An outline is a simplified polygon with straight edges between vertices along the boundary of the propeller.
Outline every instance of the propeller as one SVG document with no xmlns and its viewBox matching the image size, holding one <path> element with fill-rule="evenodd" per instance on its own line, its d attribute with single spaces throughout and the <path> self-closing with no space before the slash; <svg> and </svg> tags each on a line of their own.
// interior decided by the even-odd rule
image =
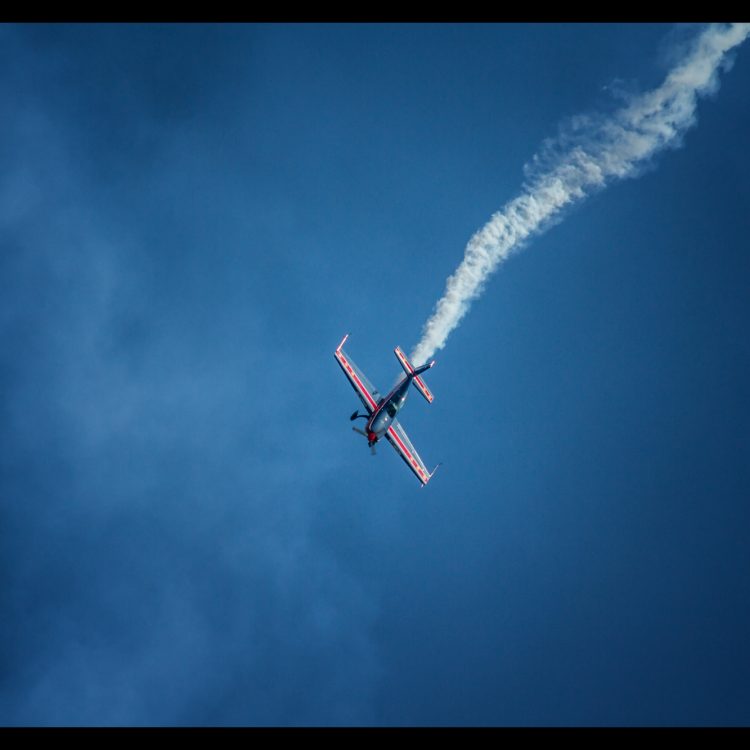
<svg viewBox="0 0 750 750">
<path fill-rule="evenodd" d="M 353 426 L 352 430 L 360 434 L 365 437 L 369 439 L 367 433 L 362 430 L 358 428 Z M 371 455 L 376 455 L 375 444 L 376 443 L 371 443 L 373 444 L 370 444 Z"/>
</svg>

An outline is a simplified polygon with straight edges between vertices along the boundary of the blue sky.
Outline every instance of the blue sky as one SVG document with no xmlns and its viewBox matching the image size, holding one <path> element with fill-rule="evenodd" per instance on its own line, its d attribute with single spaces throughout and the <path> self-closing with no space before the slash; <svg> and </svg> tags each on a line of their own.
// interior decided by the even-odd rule
<svg viewBox="0 0 750 750">
<path fill-rule="evenodd" d="M 377 385 L 386 389 L 398 372 L 393 346 L 412 347 L 471 235 L 521 189 L 524 165 L 566 117 L 616 106 L 610 88 L 638 91 L 659 85 L 691 27 L 579 25 L 0 26 L 0 338 L 0 720 L 1 724 L 513 724 L 747 724 L 750 720 L 750 588 L 748 258 L 750 179 L 750 51 L 741 47 L 717 94 L 699 104 L 697 127 L 641 177 L 611 186 L 580 205 L 497 272 L 428 375 L 435 403 L 412 396 L 401 420 L 428 465 L 445 464 L 424 491 L 386 444 L 373 459 L 347 419 L 358 403 L 331 355 L 343 333 L 352 332 L 347 351 Z"/>
</svg>

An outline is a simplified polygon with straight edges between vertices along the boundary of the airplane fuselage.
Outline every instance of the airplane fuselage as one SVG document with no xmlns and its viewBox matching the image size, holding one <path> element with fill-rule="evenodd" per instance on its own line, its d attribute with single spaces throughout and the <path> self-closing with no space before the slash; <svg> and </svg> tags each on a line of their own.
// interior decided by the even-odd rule
<svg viewBox="0 0 750 750">
<path fill-rule="evenodd" d="M 404 378 L 382 401 L 367 421 L 366 430 L 369 444 L 373 444 L 385 433 L 392 424 L 397 414 L 404 404 L 408 395 L 409 389 L 413 376 L 409 375 Z"/>
</svg>

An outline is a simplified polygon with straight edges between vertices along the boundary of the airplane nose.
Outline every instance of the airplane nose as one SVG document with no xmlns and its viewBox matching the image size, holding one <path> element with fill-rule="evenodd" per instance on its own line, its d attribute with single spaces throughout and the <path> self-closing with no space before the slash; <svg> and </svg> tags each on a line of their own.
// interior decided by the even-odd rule
<svg viewBox="0 0 750 750">
<path fill-rule="evenodd" d="M 368 441 L 372 443 L 376 442 L 378 438 L 375 432 L 370 431 L 368 434 Z"/>
</svg>

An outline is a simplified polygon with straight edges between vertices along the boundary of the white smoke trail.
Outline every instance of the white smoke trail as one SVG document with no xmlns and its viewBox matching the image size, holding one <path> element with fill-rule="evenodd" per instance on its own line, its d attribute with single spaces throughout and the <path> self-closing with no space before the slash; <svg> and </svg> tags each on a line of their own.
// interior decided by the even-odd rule
<svg viewBox="0 0 750 750">
<path fill-rule="evenodd" d="M 629 104 L 608 117 L 579 117 L 573 121 L 569 132 L 548 143 L 527 169 L 527 179 L 522 194 L 509 202 L 468 242 L 462 263 L 447 281 L 445 291 L 423 329 L 421 340 L 412 351 L 411 360 L 417 367 L 444 346 L 449 335 L 458 325 L 476 298 L 482 293 L 486 280 L 513 252 L 519 250 L 530 237 L 548 228 L 565 208 L 606 185 L 609 181 L 633 176 L 658 152 L 667 147 L 679 147 L 682 134 L 694 124 L 698 97 L 715 91 L 718 87 L 718 70 L 729 67 L 728 52 L 743 42 L 750 33 L 750 24 L 716 24 L 707 27 L 695 40 L 690 50 L 672 70 L 658 88 L 632 98 Z"/>
</svg>

